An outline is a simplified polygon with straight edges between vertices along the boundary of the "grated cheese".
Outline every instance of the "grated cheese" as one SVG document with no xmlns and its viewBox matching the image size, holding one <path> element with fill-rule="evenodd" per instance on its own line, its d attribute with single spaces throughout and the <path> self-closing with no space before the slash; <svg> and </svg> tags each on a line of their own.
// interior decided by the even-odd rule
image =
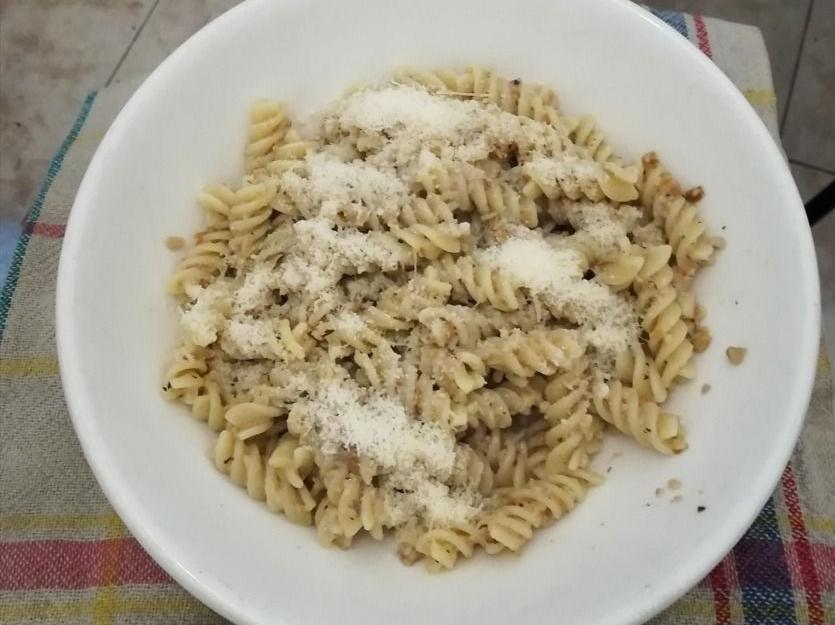
<svg viewBox="0 0 835 625">
<path fill-rule="evenodd" d="M 247 312 L 267 304 L 274 279 L 273 271 L 267 265 L 259 264 L 254 267 L 245 276 L 243 285 L 237 289 L 234 295 L 233 300 L 235 307 L 241 312 Z"/>
<path fill-rule="evenodd" d="M 304 162 L 304 169 L 308 177 L 303 177 L 295 171 L 287 171 L 280 177 L 280 186 L 287 192 L 297 205 L 312 209 L 320 208 L 320 214 L 334 214 L 340 208 L 351 203 L 362 203 L 379 211 L 395 211 L 398 204 L 407 194 L 407 186 L 393 173 L 384 171 L 366 162 L 358 160 L 346 163 L 336 156 L 326 152 L 317 152 L 307 156 Z"/>
<path fill-rule="evenodd" d="M 240 315 L 232 318 L 229 322 L 221 341 L 223 348 L 235 357 L 245 359 L 271 357 L 275 357 L 276 333 L 270 321 Z"/>
<path fill-rule="evenodd" d="M 228 300 L 230 293 L 230 289 L 227 282 L 219 280 L 205 288 L 197 286 L 192 289 L 190 295 L 196 299 L 191 306 L 186 310 L 181 311 L 180 322 L 183 329 L 190 341 L 196 345 L 205 347 L 217 340 L 218 333 L 226 322 L 221 310 Z"/>
<path fill-rule="evenodd" d="M 361 273 L 375 266 L 384 269 L 393 269 L 397 267 L 401 256 L 399 247 L 392 238 L 390 245 L 385 245 L 386 239 L 382 233 L 364 233 L 352 228 L 344 228 L 338 231 L 333 229 L 333 223 L 325 218 L 320 218 L 296 221 L 293 227 L 298 239 L 297 248 L 315 265 L 322 268 L 337 264 L 356 269 Z"/>
<path fill-rule="evenodd" d="M 386 472 L 399 468 L 406 471 L 415 471 L 421 464 L 431 475 L 449 475 L 455 458 L 454 448 L 455 437 L 435 424 L 414 421 L 397 399 L 375 393 L 363 394 L 357 385 L 346 383 L 330 384 L 319 390 L 310 404 L 307 417 L 325 453 L 334 454 L 348 450 L 368 458 Z"/>
<path fill-rule="evenodd" d="M 385 496 L 386 513 L 393 523 L 399 524 L 416 517 L 423 518 L 431 525 L 446 526 L 466 523 L 481 512 L 482 507 L 479 494 L 470 491 L 453 489 L 435 479 L 421 475 L 397 476 L 383 481 L 383 488 Z"/>
<path fill-rule="evenodd" d="M 511 236 L 502 243 L 479 252 L 476 257 L 480 263 L 504 271 L 515 286 L 527 288 L 532 294 L 540 295 L 546 304 L 580 325 L 583 338 L 603 356 L 600 365 L 608 368 L 616 355 L 628 348 L 638 335 L 638 321 L 634 306 L 626 294 L 612 292 L 606 286 L 591 280 L 583 279 L 585 260 L 582 254 L 567 246 L 558 238 L 544 239 L 538 232 L 520 228 L 509 229 Z"/>
<path fill-rule="evenodd" d="M 563 154 L 558 157 L 550 158 L 539 156 L 525 163 L 524 168 L 533 178 L 543 180 L 556 180 L 569 183 L 573 182 L 580 183 L 596 182 L 598 178 L 603 172 L 603 168 L 598 162 L 581 158 L 571 154 Z"/>
<path fill-rule="evenodd" d="M 566 202 L 562 208 L 566 217 L 574 229 L 593 241 L 603 254 L 616 253 L 620 247 L 628 244 L 627 232 L 631 230 L 641 217 L 639 208 L 626 205 L 617 208 L 605 203 L 579 202 Z"/>
<path fill-rule="evenodd" d="M 401 85 L 390 85 L 385 87 L 359 90 L 343 99 L 329 115 L 343 131 L 366 133 L 376 143 L 375 149 L 364 155 L 366 161 L 377 167 L 387 168 L 396 167 L 402 178 L 410 183 L 416 172 L 427 166 L 427 152 L 441 159 L 474 162 L 486 159 L 495 148 L 515 143 L 543 147 L 559 143 L 557 129 L 547 124 L 538 123 L 506 112 L 494 104 L 487 104 L 475 100 L 440 98 L 420 88 Z"/>
<path fill-rule="evenodd" d="M 479 262 L 506 272 L 514 284 L 528 288 L 532 293 L 540 294 L 581 279 L 584 271 L 582 254 L 570 248 L 558 249 L 548 243 L 545 239 L 526 229 L 509 229 L 510 237 L 500 244 L 477 252 L 476 257 Z"/>
<path fill-rule="evenodd" d="M 376 132 L 395 129 L 399 127 L 407 128 L 414 137 L 426 138 L 457 135 L 462 132 L 475 130 L 478 123 L 477 111 L 479 106 L 476 102 L 470 101 L 438 98 L 424 90 L 407 86 L 393 86 L 377 90 L 366 90 L 358 91 L 344 99 L 340 104 L 337 113 L 339 119 L 345 125 Z"/>
</svg>

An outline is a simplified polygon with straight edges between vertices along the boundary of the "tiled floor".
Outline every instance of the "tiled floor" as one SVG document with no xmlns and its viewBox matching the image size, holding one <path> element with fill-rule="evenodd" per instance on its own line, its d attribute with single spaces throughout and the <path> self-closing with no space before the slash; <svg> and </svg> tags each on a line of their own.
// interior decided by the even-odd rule
<svg viewBox="0 0 835 625">
<path fill-rule="evenodd" d="M 145 75 L 191 34 L 220 13 L 236 4 L 238 0 L 1 0 L 0 11 L 0 223 L 0 277 L 20 221 L 53 152 L 61 140 L 86 92 L 103 85 Z M 653 6 L 693 12 L 758 26 L 764 34 L 771 58 L 780 115 L 782 139 L 803 198 L 807 200 L 835 178 L 835 0 L 649 0 Z M 825 324 L 831 350 L 835 350 L 835 213 L 814 228 L 824 289 Z"/>
</svg>

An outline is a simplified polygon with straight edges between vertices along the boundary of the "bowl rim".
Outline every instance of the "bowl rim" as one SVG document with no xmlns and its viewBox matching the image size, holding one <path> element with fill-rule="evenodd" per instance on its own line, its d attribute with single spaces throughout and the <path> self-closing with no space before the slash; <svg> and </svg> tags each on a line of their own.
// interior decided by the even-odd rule
<svg viewBox="0 0 835 625">
<path fill-rule="evenodd" d="M 57 272 L 55 320 L 60 375 L 69 413 L 85 457 L 101 489 L 130 532 L 153 558 L 175 581 L 212 610 L 236 623 L 258 625 L 262 622 L 224 585 L 208 571 L 193 571 L 175 555 L 178 551 L 168 535 L 152 531 L 146 525 L 142 502 L 132 495 L 129 483 L 109 468 L 118 464 L 108 451 L 94 417 L 89 392 L 83 379 L 75 338 L 72 333 L 75 315 L 72 304 L 75 279 L 73 257 L 80 251 L 81 235 L 89 223 L 93 208 L 90 198 L 101 176 L 106 154 L 118 146 L 120 136 L 134 115 L 154 94 L 154 84 L 173 64 L 172 60 L 186 55 L 206 41 L 234 15 L 255 12 L 270 0 L 245 0 L 217 17 L 187 39 L 145 78 L 113 121 L 90 162 L 76 194 L 68 221 Z M 788 417 L 793 419 L 789 436 L 773 450 L 757 480 L 749 488 L 750 495 L 738 513 L 717 524 L 717 530 L 724 538 L 679 563 L 679 569 L 664 582 L 655 586 L 649 598 L 635 600 L 629 613 L 605 617 L 605 624 L 639 624 L 661 612 L 700 582 L 738 541 L 753 522 L 775 489 L 792 454 L 804 423 L 814 384 L 819 347 L 821 310 L 818 271 L 812 236 L 796 186 L 791 182 L 795 198 L 794 207 L 786 206 L 800 233 L 800 249 L 795 250 L 805 271 L 799 277 L 816 297 L 808 306 L 806 323 L 813 327 L 798 345 L 798 370 Z M 787 162 L 762 120 L 728 77 L 701 51 L 649 11 L 627 0 L 604 0 L 617 9 L 662 31 L 671 46 L 677 46 L 724 88 L 742 114 L 775 170 L 781 170 L 785 182 L 793 181 Z"/>
</svg>

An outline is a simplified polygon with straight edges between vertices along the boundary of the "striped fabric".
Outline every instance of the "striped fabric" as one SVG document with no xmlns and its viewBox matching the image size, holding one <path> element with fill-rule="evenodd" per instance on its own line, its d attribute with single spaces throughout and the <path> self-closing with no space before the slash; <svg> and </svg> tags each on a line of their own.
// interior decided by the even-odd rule
<svg viewBox="0 0 835 625">
<path fill-rule="evenodd" d="M 124 624 L 211 624 L 224 622 L 175 584 L 147 555 L 117 517 L 97 487 L 73 433 L 63 401 L 54 344 L 53 305 L 57 262 L 66 221 L 79 181 L 101 137 L 136 85 L 118 85 L 87 98 L 73 127 L 54 158 L 27 217 L 0 300 L 0 592 L 0 623 Z M 732 552 L 694 589 L 651 623 L 655 625 L 822 625 L 835 623 L 835 436 L 829 363 L 821 356 L 813 398 L 802 439 L 777 489 L 755 522 Z M 713 59 L 743 91 L 777 137 L 775 102 L 766 52 L 759 32 L 754 28 L 668 11 L 654 12 Z"/>
</svg>

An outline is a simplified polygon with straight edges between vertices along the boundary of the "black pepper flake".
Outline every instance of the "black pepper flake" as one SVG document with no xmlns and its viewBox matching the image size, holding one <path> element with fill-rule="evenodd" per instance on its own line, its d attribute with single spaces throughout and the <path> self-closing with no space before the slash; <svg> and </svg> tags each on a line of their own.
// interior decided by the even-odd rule
<svg viewBox="0 0 835 625">
<path fill-rule="evenodd" d="M 589 269 L 584 272 L 583 277 L 584 280 L 590 280 L 594 278 L 596 274 L 593 270 Z"/>
<path fill-rule="evenodd" d="M 610 466 L 606 469 L 606 473 L 610 473 L 612 470 L 612 466 Z"/>
<path fill-rule="evenodd" d="M 512 84 L 517 86 L 521 84 L 521 79 L 517 78 L 516 78 L 511 81 Z"/>
<path fill-rule="evenodd" d="M 723 225 L 721 228 L 721 230 L 724 230 L 722 231 L 726 230 L 727 226 Z"/>
<path fill-rule="evenodd" d="M 700 513 L 705 511 L 706 510 L 706 506 L 703 506 L 701 505 L 697 507 L 697 512 Z"/>
<path fill-rule="evenodd" d="M 644 428 L 644 433 L 651 433 L 651 429 L 647 427 L 648 428 Z"/>
</svg>

